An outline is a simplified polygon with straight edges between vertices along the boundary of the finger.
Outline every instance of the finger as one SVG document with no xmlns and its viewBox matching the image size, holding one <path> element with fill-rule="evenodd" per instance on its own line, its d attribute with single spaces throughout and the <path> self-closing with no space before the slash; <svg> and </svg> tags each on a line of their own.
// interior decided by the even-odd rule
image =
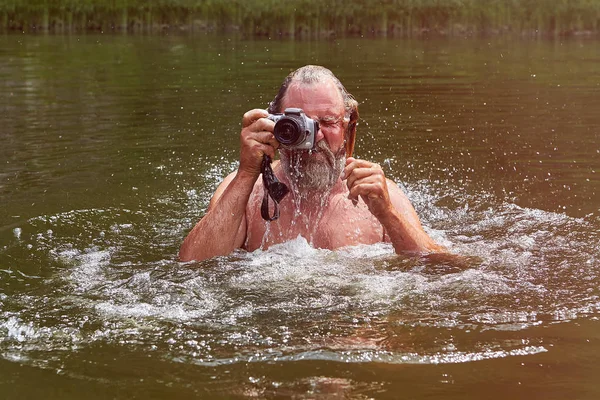
<svg viewBox="0 0 600 400">
<path fill-rule="evenodd" d="M 266 131 L 262 131 L 260 132 L 253 132 L 250 136 L 249 134 L 249 138 L 261 143 L 270 145 L 271 146 L 275 149 L 279 148 L 279 143 L 271 132 Z"/>
<path fill-rule="evenodd" d="M 358 199 L 358 195 L 364 198 L 373 199 L 384 199 L 385 197 L 383 190 L 380 184 L 374 183 L 361 183 L 354 186 L 350 189 L 349 198 L 352 199 Z"/>
<path fill-rule="evenodd" d="M 351 175 L 353 170 L 358 167 L 358 166 L 355 159 L 351 157 L 348 157 L 346 161 L 346 165 L 343 171 L 342 172 L 341 179 L 343 180 L 347 178 L 347 177 Z"/>
<path fill-rule="evenodd" d="M 252 151 L 255 157 L 260 158 L 262 158 L 263 154 L 267 155 L 273 159 L 275 158 L 275 149 L 271 146 L 266 144 L 258 143 L 259 142 L 252 147 Z"/>
<path fill-rule="evenodd" d="M 366 187 L 373 191 L 377 192 L 377 197 L 389 197 L 387 185 L 385 178 L 382 179 L 381 175 L 376 174 L 374 175 L 369 175 L 357 180 L 353 181 L 353 185 L 349 188 L 349 192 L 352 193 L 352 191 L 355 187 L 360 186 Z M 360 194 L 365 194 L 364 192 Z"/>
<path fill-rule="evenodd" d="M 346 166 L 343 171 L 343 179 L 351 175 L 353 170 L 357 168 L 371 168 L 382 169 L 378 164 L 363 160 L 352 158 L 354 157 L 349 157 L 346 161 Z"/>
<path fill-rule="evenodd" d="M 251 124 L 251 129 L 255 131 L 267 131 L 272 132 L 275 124 L 272 120 L 266 118 L 262 118 L 262 117 L 257 120 Z"/>
<path fill-rule="evenodd" d="M 351 164 L 358 167 L 375 167 L 379 168 L 380 167 L 378 164 L 368 161 L 360 159 L 356 159 L 352 157 L 348 157 L 346 160 L 346 166 L 350 166 Z"/>
<path fill-rule="evenodd" d="M 261 118 L 264 118 L 268 116 L 268 112 L 266 110 L 262 109 L 254 109 L 247 112 L 243 115 L 242 121 L 242 125 L 243 127 L 247 127 L 251 125 L 253 123 Z"/>
<path fill-rule="evenodd" d="M 245 143 L 243 146 L 242 152 L 250 150 L 249 151 L 256 156 L 257 151 L 261 151 L 261 157 L 263 152 L 269 155 L 273 158 L 275 153 L 275 146 L 279 145 L 268 138 L 269 132 L 259 132 L 245 138 Z M 244 148 L 249 149 L 244 151 Z M 270 149 L 267 151 L 263 149 Z"/>
<path fill-rule="evenodd" d="M 349 189 L 350 191 L 353 187 L 365 184 L 372 184 L 379 185 L 382 189 L 383 190 L 387 190 L 387 186 L 385 182 L 380 177 L 376 175 L 370 175 L 363 178 L 355 180 L 353 185 Z"/>
<path fill-rule="evenodd" d="M 357 168 L 353 169 L 349 176 L 347 178 L 347 185 L 349 189 L 356 184 L 355 182 L 362 179 L 366 178 L 371 177 L 373 182 L 378 181 L 384 181 L 385 177 L 382 170 L 374 167 L 367 168 Z"/>
</svg>

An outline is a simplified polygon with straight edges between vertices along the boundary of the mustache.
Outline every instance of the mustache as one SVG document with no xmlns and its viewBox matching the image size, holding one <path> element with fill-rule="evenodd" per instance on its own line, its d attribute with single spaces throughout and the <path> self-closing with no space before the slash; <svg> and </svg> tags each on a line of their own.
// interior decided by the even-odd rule
<svg viewBox="0 0 600 400">
<path fill-rule="evenodd" d="M 345 148 L 343 145 L 335 154 L 331 149 L 329 145 L 325 140 L 320 140 L 322 141 L 317 142 L 313 151 L 314 152 L 323 154 L 330 165 L 333 166 L 337 160 L 345 155 Z"/>
<path fill-rule="evenodd" d="M 323 151 L 328 152 L 333 154 L 328 144 L 325 140 L 320 140 L 322 141 L 317 142 L 313 151 L 319 152 Z"/>
<path fill-rule="evenodd" d="M 290 166 L 294 170 L 302 170 L 310 165 L 322 165 L 326 164 L 333 169 L 341 159 L 345 159 L 346 152 L 343 145 L 337 152 L 333 152 L 326 140 L 321 140 L 316 143 L 313 149 L 309 150 L 289 150 L 283 149 L 282 154 L 283 158 Z"/>
<path fill-rule="evenodd" d="M 303 152 L 302 157 L 304 159 L 309 159 L 311 155 L 315 153 L 318 154 L 323 154 L 326 158 L 330 160 L 336 158 L 340 153 L 334 153 L 331 149 L 329 145 L 326 140 L 321 140 L 315 144 L 315 147 L 311 150 Z"/>
<path fill-rule="evenodd" d="M 338 152 L 333 152 L 325 139 L 317 142 L 312 150 L 290 151 L 285 151 L 281 153 L 284 171 L 291 178 L 291 182 L 295 183 L 298 189 L 324 190 L 333 187 L 342 172 L 345 162 L 345 148 L 343 145 Z"/>
<path fill-rule="evenodd" d="M 314 149 L 311 151 L 309 151 L 309 156 L 311 153 L 324 153 L 328 158 L 334 155 L 330 148 L 328 144 L 325 140 L 322 140 L 318 142 L 315 145 Z"/>
</svg>

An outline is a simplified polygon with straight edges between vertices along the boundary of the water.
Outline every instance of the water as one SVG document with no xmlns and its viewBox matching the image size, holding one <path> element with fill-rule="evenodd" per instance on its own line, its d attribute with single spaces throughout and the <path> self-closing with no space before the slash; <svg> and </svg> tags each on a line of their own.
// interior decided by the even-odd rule
<svg viewBox="0 0 600 400">
<path fill-rule="evenodd" d="M 349 40 L 325 42 L 247 41 L 224 37 L 122 37 L 102 36 L 0 36 L 0 202 L 0 385 L 7 398 L 204 397 L 407 398 L 597 398 L 600 292 L 600 131 L 600 60 L 596 41 L 431 40 Z M 304 238 L 248 254 L 243 251 L 198 263 L 178 263 L 176 256 L 182 238 L 203 213 L 219 181 L 237 166 L 240 117 L 248 109 L 266 106 L 289 69 L 308 63 L 324 64 L 334 70 L 360 102 L 361 119 L 355 155 L 377 162 L 408 193 L 430 235 L 459 256 L 396 257 L 390 245 L 359 246 L 333 251 L 312 248 Z"/>
</svg>

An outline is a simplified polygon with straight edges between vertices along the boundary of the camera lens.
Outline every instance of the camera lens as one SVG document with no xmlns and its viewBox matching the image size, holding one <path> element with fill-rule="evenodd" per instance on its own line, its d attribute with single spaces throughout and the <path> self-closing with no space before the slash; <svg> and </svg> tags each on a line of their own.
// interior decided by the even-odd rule
<svg viewBox="0 0 600 400">
<path fill-rule="evenodd" d="M 274 131 L 274 135 L 277 140 L 283 145 L 290 146 L 296 145 L 304 139 L 302 133 L 303 133 L 302 129 L 297 122 L 290 118 L 282 118 L 276 125 Z"/>
</svg>

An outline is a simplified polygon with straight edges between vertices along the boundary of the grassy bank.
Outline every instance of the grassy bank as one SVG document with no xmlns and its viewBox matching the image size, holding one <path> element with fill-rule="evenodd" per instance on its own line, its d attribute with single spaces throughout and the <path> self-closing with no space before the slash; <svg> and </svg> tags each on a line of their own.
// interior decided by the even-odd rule
<svg viewBox="0 0 600 400">
<path fill-rule="evenodd" d="M 168 31 L 219 32 L 238 31 L 247 36 L 298 36 L 319 37 L 353 35 L 413 36 L 418 35 L 472 35 L 511 34 L 535 36 L 597 35 L 600 31 L 600 0 L 382 0 L 378 1 L 358 0 L 290 0 L 286 1 L 270 0 L 83 0 L 0 0 L 0 31 L 37 32 L 53 32 L 58 33 L 100 31 L 107 32 L 157 32 Z"/>
</svg>

